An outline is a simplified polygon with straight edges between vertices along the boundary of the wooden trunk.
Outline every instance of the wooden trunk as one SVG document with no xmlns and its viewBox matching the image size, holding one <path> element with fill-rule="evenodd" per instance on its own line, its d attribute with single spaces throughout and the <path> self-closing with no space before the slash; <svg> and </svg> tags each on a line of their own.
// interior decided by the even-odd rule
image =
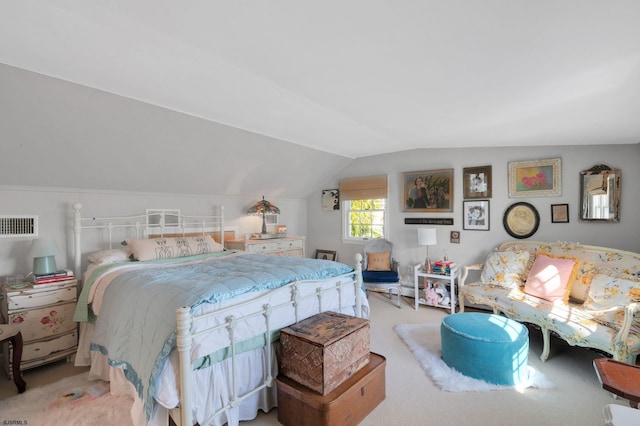
<svg viewBox="0 0 640 426">
<path fill-rule="evenodd" d="M 385 398 L 385 367 L 386 361 L 384 357 L 371 352 L 369 363 L 338 387 L 327 395 L 321 396 L 287 377 L 280 376 L 276 379 L 278 402 L 278 421 L 286 426 L 315 426 L 319 425 L 334 426 L 346 426 L 357 425 L 379 405 Z"/>
<path fill-rule="evenodd" d="M 333 312 L 325 312 L 313 316 L 281 330 L 280 338 L 281 352 L 279 370 L 282 375 L 294 380 L 323 395 L 328 394 L 368 363 L 370 354 L 370 329 L 368 320 Z"/>
</svg>

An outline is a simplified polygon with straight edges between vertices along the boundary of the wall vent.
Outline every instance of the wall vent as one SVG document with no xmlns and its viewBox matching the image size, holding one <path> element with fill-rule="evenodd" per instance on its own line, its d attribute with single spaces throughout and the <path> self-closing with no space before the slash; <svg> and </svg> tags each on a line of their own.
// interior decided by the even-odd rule
<svg viewBox="0 0 640 426">
<path fill-rule="evenodd" d="M 27 237 L 38 237 L 38 215 L 0 215 L 0 238 Z"/>
</svg>

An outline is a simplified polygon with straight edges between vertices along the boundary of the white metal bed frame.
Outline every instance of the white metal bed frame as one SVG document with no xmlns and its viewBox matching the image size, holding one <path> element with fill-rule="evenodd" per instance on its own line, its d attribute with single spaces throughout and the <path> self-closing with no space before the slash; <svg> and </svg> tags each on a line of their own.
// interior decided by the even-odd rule
<svg viewBox="0 0 640 426">
<path fill-rule="evenodd" d="M 229 336 L 231 352 L 231 367 L 230 400 L 209 417 L 203 425 L 209 424 L 218 416 L 224 412 L 236 408 L 243 400 L 260 391 L 275 384 L 271 350 L 265 350 L 267 358 L 266 371 L 261 384 L 241 395 L 238 394 L 238 387 L 236 365 L 236 342 L 234 332 L 239 322 L 262 316 L 265 322 L 265 340 L 269 346 L 272 330 L 270 320 L 274 310 L 293 307 L 295 314 L 294 323 L 299 321 L 298 305 L 306 299 L 318 298 L 319 313 L 323 311 L 323 298 L 327 292 L 337 292 L 340 309 L 354 309 L 353 305 L 343 305 L 343 291 L 353 291 L 355 295 L 355 314 L 362 318 L 362 284 L 361 255 L 357 253 L 355 261 L 355 272 L 336 277 L 337 281 L 335 286 L 328 288 L 316 287 L 315 292 L 305 296 L 301 295 L 299 289 L 301 285 L 310 285 L 321 281 L 294 281 L 283 288 L 289 288 L 291 296 L 288 301 L 275 305 L 265 303 L 259 311 L 237 317 L 230 311 L 256 301 L 240 303 L 211 313 L 199 315 L 192 315 L 190 307 L 186 306 L 176 309 L 177 327 L 177 348 L 179 360 L 179 406 L 170 410 L 177 425 L 193 425 L 192 396 L 191 392 L 192 380 L 191 345 L 194 338 L 212 332 L 226 328 Z M 75 203 L 73 207 L 75 245 L 74 250 L 75 269 L 77 276 L 81 276 L 81 235 L 83 229 L 107 230 L 109 239 L 109 248 L 112 248 L 113 230 L 118 229 L 134 229 L 137 237 L 161 236 L 167 234 L 186 234 L 219 232 L 223 241 L 225 232 L 223 208 L 219 208 L 219 214 L 211 216 L 185 216 L 180 214 L 179 225 L 166 226 L 164 210 L 147 211 L 145 215 L 100 218 L 94 217 L 83 218 L 81 214 L 81 204 Z M 191 331 L 195 323 L 225 312 L 230 312 L 225 323 L 196 332 Z M 149 221 L 149 214 L 158 214 L 160 219 Z M 157 223 L 149 226 L 150 222 Z"/>
</svg>

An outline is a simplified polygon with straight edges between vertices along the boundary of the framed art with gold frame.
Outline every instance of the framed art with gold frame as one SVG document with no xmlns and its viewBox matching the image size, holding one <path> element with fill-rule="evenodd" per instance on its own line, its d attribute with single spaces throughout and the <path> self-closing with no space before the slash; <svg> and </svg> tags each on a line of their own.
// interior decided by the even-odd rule
<svg viewBox="0 0 640 426">
<path fill-rule="evenodd" d="M 561 158 L 526 161 L 508 162 L 509 190 L 509 197 L 525 197 L 556 196 L 561 195 Z"/>
<path fill-rule="evenodd" d="M 402 204 L 402 209 L 406 212 L 453 212 L 453 169 L 441 169 L 439 170 L 430 170 L 424 171 L 406 172 L 402 174 L 403 189 Z"/>
<path fill-rule="evenodd" d="M 492 188 L 492 165 L 476 167 L 468 167 L 463 169 L 463 199 L 486 198 L 491 198 Z"/>
</svg>

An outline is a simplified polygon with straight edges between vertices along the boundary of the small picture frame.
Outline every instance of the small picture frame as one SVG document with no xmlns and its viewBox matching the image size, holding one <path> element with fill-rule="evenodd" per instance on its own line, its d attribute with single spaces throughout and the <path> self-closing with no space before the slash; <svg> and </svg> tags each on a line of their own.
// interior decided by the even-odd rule
<svg viewBox="0 0 640 426">
<path fill-rule="evenodd" d="M 486 166 L 463 168 L 463 195 L 464 199 L 488 198 L 492 198 L 492 165 Z"/>
<path fill-rule="evenodd" d="M 327 211 L 340 210 L 339 195 L 339 189 L 326 189 L 322 191 L 322 210 Z"/>
<path fill-rule="evenodd" d="M 406 212 L 453 212 L 453 169 L 442 169 L 440 170 L 433 170 L 409 172 L 403 173 L 403 194 L 401 198 L 402 206 L 402 210 Z"/>
<path fill-rule="evenodd" d="M 337 251 L 333 251 L 327 250 L 318 249 L 317 251 L 316 249 L 315 259 L 337 261 Z"/>
<path fill-rule="evenodd" d="M 569 204 L 551 204 L 551 223 L 569 223 Z"/>
<path fill-rule="evenodd" d="M 490 213 L 489 206 L 489 200 L 476 200 L 472 201 L 463 201 L 463 230 L 472 230 L 489 231 L 490 227 L 489 226 Z"/>
<path fill-rule="evenodd" d="M 453 243 L 459 244 L 460 242 L 460 231 L 450 231 L 450 242 Z"/>
<path fill-rule="evenodd" d="M 508 162 L 509 191 L 509 198 L 520 197 L 561 196 L 561 159 L 559 158 L 541 160 Z"/>
</svg>

